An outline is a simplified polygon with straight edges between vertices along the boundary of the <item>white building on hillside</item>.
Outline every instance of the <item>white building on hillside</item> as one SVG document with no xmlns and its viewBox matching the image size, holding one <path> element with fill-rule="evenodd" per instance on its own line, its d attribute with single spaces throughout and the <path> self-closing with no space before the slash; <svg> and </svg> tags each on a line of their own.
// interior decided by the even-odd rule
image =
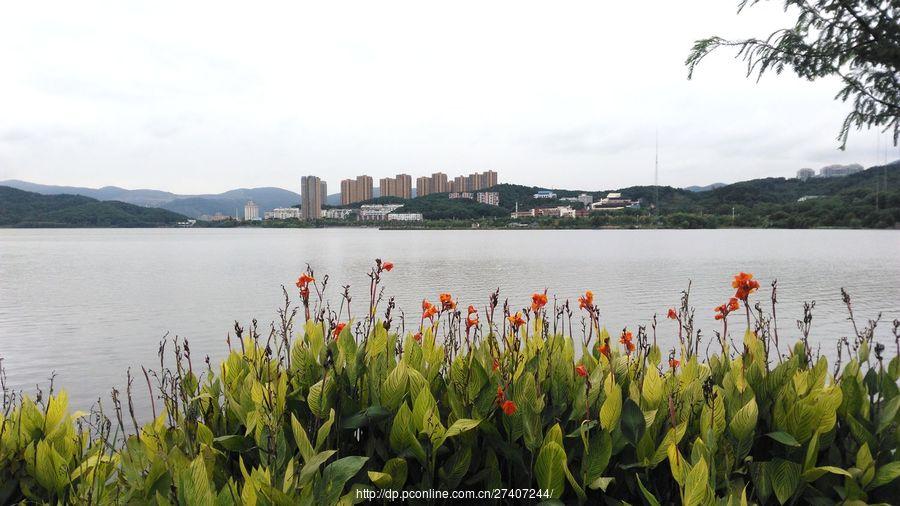
<svg viewBox="0 0 900 506">
<path fill-rule="evenodd" d="M 251 200 L 246 203 L 244 209 L 244 221 L 256 221 L 260 220 L 259 211 L 259 207 Z"/>
</svg>

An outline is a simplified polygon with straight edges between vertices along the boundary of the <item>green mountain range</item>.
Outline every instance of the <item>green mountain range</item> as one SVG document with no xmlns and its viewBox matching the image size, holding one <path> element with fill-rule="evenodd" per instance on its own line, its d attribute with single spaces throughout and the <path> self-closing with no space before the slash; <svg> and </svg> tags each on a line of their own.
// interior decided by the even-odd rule
<svg viewBox="0 0 900 506">
<path fill-rule="evenodd" d="M 43 195 L 0 185 L 0 227 L 147 227 L 170 226 L 187 219 L 186 216 L 163 209 L 143 207 L 118 201 L 102 201 L 79 195 Z"/>
</svg>

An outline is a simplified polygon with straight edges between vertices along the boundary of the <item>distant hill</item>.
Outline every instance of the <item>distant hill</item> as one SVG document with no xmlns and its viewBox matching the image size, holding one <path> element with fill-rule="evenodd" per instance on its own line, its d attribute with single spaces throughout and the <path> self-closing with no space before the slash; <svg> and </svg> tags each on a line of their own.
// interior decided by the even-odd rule
<svg viewBox="0 0 900 506">
<path fill-rule="evenodd" d="M 170 226 L 187 219 L 186 216 L 163 209 L 143 207 L 118 201 L 103 201 L 79 195 L 45 195 L 0 185 L 0 226 L 7 227 L 147 227 Z"/>
<path fill-rule="evenodd" d="M 724 183 L 714 183 L 709 185 L 703 186 L 689 186 L 682 189 L 693 192 L 702 192 L 714 190 L 722 187 L 727 185 Z"/>
<path fill-rule="evenodd" d="M 300 202 L 300 195 L 291 191 L 273 187 L 245 188 L 233 190 L 218 194 L 182 195 L 158 190 L 144 189 L 132 190 L 111 186 L 96 189 L 92 188 L 45 185 L 16 180 L 0 181 L 0 185 L 45 195 L 56 195 L 63 194 L 84 196 L 103 201 L 119 201 L 146 207 L 158 207 L 197 218 L 204 214 L 212 215 L 218 212 L 227 215 L 234 215 L 236 208 L 241 214 L 246 201 L 253 200 L 259 207 L 261 213 L 275 208 L 297 206 Z"/>
</svg>

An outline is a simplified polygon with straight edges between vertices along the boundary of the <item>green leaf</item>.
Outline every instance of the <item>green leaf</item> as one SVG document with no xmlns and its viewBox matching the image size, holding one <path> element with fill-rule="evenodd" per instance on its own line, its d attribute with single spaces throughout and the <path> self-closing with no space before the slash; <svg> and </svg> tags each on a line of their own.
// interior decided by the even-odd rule
<svg viewBox="0 0 900 506">
<path fill-rule="evenodd" d="M 618 423 L 622 410 L 622 396 L 621 387 L 611 382 L 614 375 L 610 374 L 607 381 L 608 385 L 606 389 L 607 395 L 601 408 L 599 416 L 602 428 L 612 432 L 615 429 Z"/>
<path fill-rule="evenodd" d="M 801 465 L 797 463 L 781 459 L 775 459 L 767 464 L 767 469 L 771 481 L 773 490 L 777 498 L 781 504 L 786 503 L 793 495 L 800 483 L 801 473 Z"/>
<path fill-rule="evenodd" d="M 340 459 L 330 464 L 324 469 L 321 482 L 316 494 L 319 501 L 323 504 L 336 504 L 346 483 L 351 478 L 356 475 L 369 458 L 358 456 L 348 456 Z"/>
<path fill-rule="evenodd" d="M 812 482 L 824 475 L 828 473 L 850 477 L 852 478 L 851 473 L 841 468 L 833 466 L 822 466 L 818 467 L 813 467 L 803 472 L 801 476 L 804 481 L 808 482 Z"/>
<path fill-rule="evenodd" d="M 659 502 L 651 492 L 647 490 L 640 479 L 641 476 L 635 475 L 637 479 L 639 487 L 645 499 L 650 506 L 660 506 Z"/>
<path fill-rule="evenodd" d="M 566 478 L 564 468 L 564 463 L 566 459 L 566 454 L 562 447 L 554 442 L 549 442 L 541 448 L 537 459 L 534 466 L 534 470 L 539 489 L 544 490 L 549 490 L 551 498 L 559 498 L 564 491 Z"/>
<path fill-rule="evenodd" d="M 323 463 L 327 461 L 330 457 L 336 453 L 336 450 L 328 450 L 315 454 L 306 461 L 299 474 L 299 483 L 302 485 L 308 482 L 315 474 Z"/>
<path fill-rule="evenodd" d="M 316 445 L 316 450 L 318 451 L 322 449 L 329 434 L 332 426 L 335 420 L 335 412 L 333 408 L 329 411 L 329 416 L 326 422 L 321 426 L 317 432 Z"/>
<path fill-rule="evenodd" d="M 308 438 L 308 435 L 303 427 L 292 413 L 291 420 L 292 432 L 302 459 L 305 462 L 315 454 L 315 452 Z"/>
<path fill-rule="evenodd" d="M 755 399 L 751 398 L 744 406 L 735 413 L 729 425 L 729 428 L 733 436 L 739 441 L 747 440 L 752 434 L 756 426 L 758 415 L 758 407 Z"/>
<path fill-rule="evenodd" d="M 689 470 L 684 489 L 684 506 L 696 506 L 701 504 L 705 504 L 710 493 L 709 486 L 709 475 L 707 463 L 702 457 L 700 460 Z"/>
<path fill-rule="evenodd" d="M 628 397 L 625 401 L 622 407 L 621 422 L 621 429 L 623 434 L 626 438 L 633 446 L 637 446 L 638 441 L 642 438 L 646 428 L 646 422 L 643 413 L 637 403 Z"/>
<path fill-rule="evenodd" d="M 381 404 L 392 411 L 397 409 L 406 393 L 408 380 L 407 367 L 405 362 L 401 361 L 396 366 L 388 375 L 381 389 Z"/>
<path fill-rule="evenodd" d="M 246 451 L 251 448 L 253 445 L 252 441 L 241 435 L 225 435 L 213 439 L 214 444 L 229 451 L 238 453 Z"/>
<path fill-rule="evenodd" d="M 600 490 L 605 492 L 609 486 L 615 479 L 614 477 L 599 477 L 592 482 L 587 486 L 593 490 Z"/>
<path fill-rule="evenodd" d="M 862 486 L 866 486 L 874 478 L 875 470 L 874 460 L 871 454 L 868 444 L 864 443 L 859 449 L 856 456 L 856 467 L 862 471 L 859 481 Z"/>
<path fill-rule="evenodd" d="M 879 467 L 875 474 L 874 478 L 868 485 L 867 489 L 873 489 L 890 483 L 900 478 L 900 461 L 894 461 Z"/>
<path fill-rule="evenodd" d="M 769 437 L 775 440 L 784 445 L 794 447 L 799 447 L 800 444 L 794 437 L 787 433 L 782 431 L 779 431 L 766 434 Z"/>
</svg>

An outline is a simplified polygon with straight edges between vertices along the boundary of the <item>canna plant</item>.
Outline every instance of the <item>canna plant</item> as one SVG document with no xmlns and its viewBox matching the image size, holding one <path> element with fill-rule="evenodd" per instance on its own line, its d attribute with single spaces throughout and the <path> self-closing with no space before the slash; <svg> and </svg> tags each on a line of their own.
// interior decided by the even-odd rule
<svg viewBox="0 0 900 506">
<path fill-rule="evenodd" d="M 689 288 L 666 316 L 678 326 L 677 347 L 664 352 L 656 342 L 657 323 L 613 336 L 602 326 L 592 292 L 580 296 L 578 311 L 536 292 L 529 307 L 515 310 L 493 293 L 484 307 L 462 310 L 449 292 L 425 302 L 416 328 L 394 325 L 392 298 L 381 307 L 381 283 L 394 264 L 378 260 L 370 272 L 368 311 L 361 320 L 352 320 L 348 287 L 336 312 L 324 297 L 329 280 L 308 270 L 298 280 L 301 307 L 292 306 L 287 292 L 277 321 L 263 334 L 255 321 L 246 329 L 237 324 L 228 340 L 229 354 L 220 365 L 194 363 L 186 340 L 160 343 L 160 370 L 143 372 L 152 403 L 148 423 L 139 424 L 133 405 L 132 377 L 129 372 L 126 408 L 114 390 L 112 412 L 68 413 L 65 392 L 30 399 L 4 390 L 4 408 L 0 428 L 0 503 L 107 504 L 349 504 L 363 502 L 370 492 L 487 491 L 492 502 L 515 502 L 643 504 L 863 504 L 896 502 L 900 488 L 900 408 L 898 355 L 887 361 L 884 346 L 873 339 L 877 319 L 840 342 L 834 366 L 808 346 L 813 304 L 799 323 L 800 340 L 781 351 L 775 318 L 776 286 L 773 282 L 771 314 L 751 302 L 760 284 L 744 272 L 734 279 L 735 296 L 714 311 L 723 325 L 701 359 L 701 334 L 694 327 Z M 571 329 L 579 323 L 584 331 L 577 341 Z M 900 322 L 892 323 L 897 346 Z M 529 497 L 508 491 L 531 489 Z"/>
</svg>

